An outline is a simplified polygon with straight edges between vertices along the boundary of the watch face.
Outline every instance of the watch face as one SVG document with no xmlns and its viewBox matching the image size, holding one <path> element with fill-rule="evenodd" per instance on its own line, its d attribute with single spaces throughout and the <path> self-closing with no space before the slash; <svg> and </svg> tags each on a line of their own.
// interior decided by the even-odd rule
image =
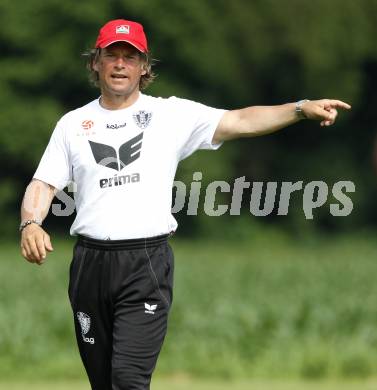
<svg viewBox="0 0 377 390">
<path fill-rule="evenodd" d="M 306 117 L 302 110 L 302 105 L 310 100 L 306 99 L 305 99 L 297 102 L 296 105 L 295 110 L 297 114 L 300 119 L 306 119 Z"/>
</svg>

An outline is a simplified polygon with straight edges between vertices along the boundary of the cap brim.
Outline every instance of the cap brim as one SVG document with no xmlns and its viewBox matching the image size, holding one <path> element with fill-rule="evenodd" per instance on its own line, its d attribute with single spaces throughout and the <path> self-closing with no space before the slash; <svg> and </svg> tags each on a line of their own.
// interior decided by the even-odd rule
<svg viewBox="0 0 377 390">
<path fill-rule="evenodd" d="M 143 48 L 135 43 L 125 39 L 115 39 L 104 43 L 99 46 L 101 48 L 105 48 L 114 43 L 119 42 L 124 42 L 128 43 L 134 47 L 138 50 L 143 53 L 146 53 L 147 51 L 147 49 Z"/>
</svg>

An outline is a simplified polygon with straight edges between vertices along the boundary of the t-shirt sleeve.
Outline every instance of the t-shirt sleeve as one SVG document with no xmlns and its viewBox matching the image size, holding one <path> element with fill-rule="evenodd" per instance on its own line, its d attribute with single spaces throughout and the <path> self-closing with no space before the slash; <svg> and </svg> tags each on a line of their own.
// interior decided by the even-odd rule
<svg viewBox="0 0 377 390">
<path fill-rule="evenodd" d="M 59 120 L 53 132 L 37 169 L 33 177 L 49 184 L 61 191 L 72 179 L 72 173 L 69 149 L 66 139 L 63 124 Z"/>
<path fill-rule="evenodd" d="M 179 116 L 178 120 L 183 123 L 186 129 L 184 142 L 180 151 L 180 161 L 192 154 L 197 150 L 202 149 L 217 150 L 222 144 L 222 142 L 215 144 L 212 142 L 214 134 L 220 121 L 226 110 L 210 107 L 203 104 L 188 100 L 176 98 L 176 103 L 179 108 L 176 112 L 179 112 Z"/>
</svg>

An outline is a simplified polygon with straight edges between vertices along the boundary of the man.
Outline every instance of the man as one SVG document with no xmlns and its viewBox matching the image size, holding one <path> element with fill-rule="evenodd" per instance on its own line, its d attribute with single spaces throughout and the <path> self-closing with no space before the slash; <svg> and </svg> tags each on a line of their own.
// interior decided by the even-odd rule
<svg viewBox="0 0 377 390">
<path fill-rule="evenodd" d="M 27 189 L 21 210 L 21 254 L 31 263 L 42 264 L 48 252 L 53 250 L 49 236 L 41 226 L 56 191 L 61 190 L 72 180 L 77 184 L 75 199 L 77 215 L 70 232 L 78 237 L 70 270 L 69 295 L 74 315 L 77 344 L 93 390 L 149 389 L 151 377 L 166 333 L 168 315 L 172 301 L 173 267 L 173 255 L 166 237 L 176 230 L 177 224 L 171 214 L 172 185 L 178 162 L 199 149 L 218 149 L 223 141 L 241 137 L 251 137 L 273 132 L 305 118 L 319 120 L 322 126 L 332 125 L 336 120 L 338 108 L 349 109 L 349 104 L 336 100 L 301 101 L 278 106 L 252 107 L 230 111 L 216 109 L 194 102 L 173 97 L 168 99 L 156 98 L 142 94 L 140 90 L 153 79 L 145 34 L 140 23 L 124 20 L 113 20 L 101 28 L 95 47 L 90 56 L 89 65 L 94 81 L 99 85 L 101 92 L 100 98 L 63 116 L 58 122 L 32 181 Z"/>
</svg>

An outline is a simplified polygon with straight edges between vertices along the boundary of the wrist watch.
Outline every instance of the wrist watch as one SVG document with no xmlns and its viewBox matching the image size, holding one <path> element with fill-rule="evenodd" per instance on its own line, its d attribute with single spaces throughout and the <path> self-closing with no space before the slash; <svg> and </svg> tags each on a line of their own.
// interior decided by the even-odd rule
<svg viewBox="0 0 377 390">
<path fill-rule="evenodd" d="M 296 114 L 299 119 L 308 119 L 302 110 L 302 105 L 305 103 L 311 101 L 308 99 L 304 99 L 297 102 L 296 101 L 295 110 Z"/>
<path fill-rule="evenodd" d="M 35 219 L 31 219 L 33 220 L 27 220 L 21 223 L 19 227 L 19 231 L 22 232 L 23 229 L 27 226 L 33 223 L 34 223 L 40 226 L 42 225 L 42 222 Z"/>
</svg>

